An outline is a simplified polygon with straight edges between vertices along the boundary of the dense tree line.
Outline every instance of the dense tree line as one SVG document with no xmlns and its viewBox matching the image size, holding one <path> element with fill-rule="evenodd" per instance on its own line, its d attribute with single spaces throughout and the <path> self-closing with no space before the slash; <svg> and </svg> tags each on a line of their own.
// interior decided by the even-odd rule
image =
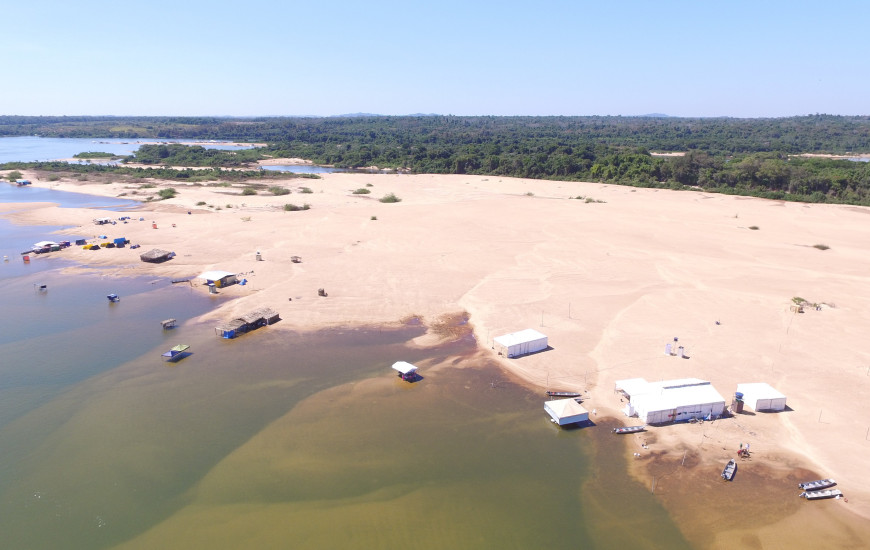
<svg viewBox="0 0 870 550">
<path fill-rule="evenodd" d="M 267 147 L 246 151 L 226 152 L 194 146 L 168 145 L 144 146 L 129 160 L 159 166 L 241 166 L 261 158 L 290 156 L 347 168 L 375 166 L 422 173 L 467 174 L 596 181 L 634 185 L 680 188 L 685 187 L 792 200 L 870 204 L 870 163 L 798 157 L 799 153 L 870 152 L 870 117 L 812 116 L 766 119 L 635 117 L 456 117 L 452 116 L 295 118 L 70 117 L 0 117 L 0 135 L 38 134 L 46 136 L 175 139 L 215 139 L 269 143 Z M 649 152 L 680 151 L 685 156 L 657 157 Z"/>
</svg>

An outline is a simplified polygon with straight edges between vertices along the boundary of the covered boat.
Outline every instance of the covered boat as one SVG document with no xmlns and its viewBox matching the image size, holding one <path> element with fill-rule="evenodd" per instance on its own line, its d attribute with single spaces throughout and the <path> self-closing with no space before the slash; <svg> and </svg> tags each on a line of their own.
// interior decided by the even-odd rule
<svg viewBox="0 0 870 550">
<path fill-rule="evenodd" d="M 105 297 L 107 297 L 108 301 L 113 303 L 116 302 L 120 301 L 120 297 L 116 294 L 109 294 Z"/>
<path fill-rule="evenodd" d="M 163 353 L 162 356 L 166 362 L 173 362 L 178 360 L 188 355 L 186 352 L 191 346 L 185 344 L 181 344 L 175 346 L 166 352 Z"/>
<path fill-rule="evenodd" d="M 412 382 L 416 380 L 417 374 L 416 375 L 417 368 L 416 366 L 407 362 L 403 361 L 398 361 L 392 365 L 392 368 L 398 372 L 398 376 L 407 381 Z"/>
</svg>

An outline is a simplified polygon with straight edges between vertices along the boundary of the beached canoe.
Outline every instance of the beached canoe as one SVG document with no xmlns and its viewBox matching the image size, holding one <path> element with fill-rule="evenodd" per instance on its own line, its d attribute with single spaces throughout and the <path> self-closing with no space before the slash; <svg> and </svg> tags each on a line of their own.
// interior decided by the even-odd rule
<svg viewBox="0 0 870 550">
<path fill-rule="evenodd" d="M 731 459 L 726 465 L 721 475 L 722 478 L 727 481 L 731 481 L 736 473 L 737 465 L 735 460 Z"/>
<path fill-rule="evenodd" d="M 806 491 L 800 494 L 799 496 L 808 500 L 813 500 L 833 498 L 839 498 L 844 494 L 838 489 L 825 489 L 827 490 L 811 491 Z"/>
<path fill-rule="evenodd" d="M 551 397 L 569 398 L 573 398 L 580 397 L 581 393 L 577 392 L 561 391 L 547 391 L 546 394 Z"/>
<path fill-rule="evenodd" d="M 836 481 L 832 479 L 822 479 L 798 484 L 799 488 L 805 491 L 814 491 L 826 489 L 836 485 Z"/>
<path fill-rule="evenodd" d="M 622 427 L 612 428 L 612 433 L 617 434 L 628 434 L 641 432 L 645 430 L 645 426 L 626 426 Z"/>
</svg>

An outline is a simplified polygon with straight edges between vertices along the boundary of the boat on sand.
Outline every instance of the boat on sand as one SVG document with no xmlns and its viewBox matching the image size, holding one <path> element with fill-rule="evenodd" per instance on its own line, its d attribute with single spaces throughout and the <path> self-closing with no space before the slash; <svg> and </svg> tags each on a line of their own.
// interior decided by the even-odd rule
<svg viewBox="0 0 870 550">
<path fill-rule="evenodd" d="M 625 434 L 636 433 L 641 432 L 645 430 L 645 426 L 629 426 L 617 427 L 612 429 L 612 433 L 617 434 Z"/>
<path fill-rule="evenodd" d="M 580 392 L 560 391 L 547 391 L 546 394 L 551 397 L 570 398 L 576 398 L 581 396 Z"/>
<path fill-rule="evenodd" d="M 721 476 L 724 480 L 728 481 L 732 480 L 736 472 L 737 466 L 735 459 L 730 459 L 723 470 Z"/>
<path fill-rule="evenodd" d="M 799 488 L 805 491 L 814 491 L 826 489 L 836 485 L 836 481 L 832 479 L 822 479 L 798 484 Z"/>
<path fill-rule="evenodd" d="M 827 490 L 809 491 L 802 492 L 799 496 L 808 500 L 813 500 L 833 498 L 840 498 L 843 494 L 841 490 L 837 489 L 825 489 Z"/>
</svg>

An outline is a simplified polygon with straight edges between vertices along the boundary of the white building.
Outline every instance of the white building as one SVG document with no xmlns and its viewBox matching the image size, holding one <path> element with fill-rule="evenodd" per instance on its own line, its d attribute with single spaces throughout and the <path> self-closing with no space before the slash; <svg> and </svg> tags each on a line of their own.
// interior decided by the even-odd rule
<svg viewBox="0 0 870 550">
<path fill-rule="evenodd" d="M 559 426 L 588 421 L 588 411 L 573 398 L 563 399 L 548 401 L 544 402 L 544 409 Z"/>
<path fill-rule="evenodd" d="M 756 411 L 781 411 L 785 410 L 787 397 L 766 383 L 743 383 L 737 385 L 737 392 L 743 394 L 743 400 L 746 405 Z"/>
<path fill-rule="evenodd" d="M 518 332 L 512 333 L 494 338 L 494 347 L 500 354 L 510 358 L 525 355 L 544 350 L 548 348 L 548 343 L 547 336 L 533 329 L 528 329 Z"/>
<path fill-rule="evenodd" d="M 629 406 L 626 410 L 637 414 L 638 418 L 646 424 L 656 424 L 685 421 L 695 418 L 718 418 L 725 412 L 725 400 L 708 381 L 692 378 L 655 382 L 647 382 L 643 379 L 633 379 L 617 381 L 615 389 L 629 397 Z"/>
</svg>

